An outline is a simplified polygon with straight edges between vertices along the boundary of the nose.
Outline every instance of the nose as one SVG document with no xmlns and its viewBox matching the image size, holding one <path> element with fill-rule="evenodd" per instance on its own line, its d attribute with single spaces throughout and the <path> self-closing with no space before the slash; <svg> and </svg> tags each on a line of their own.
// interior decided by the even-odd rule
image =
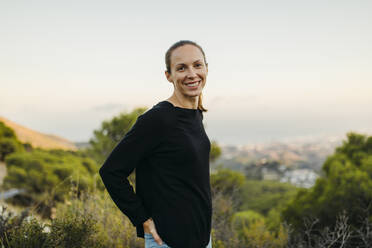
<svg viewBox="0 0 372 248">
<path fill-rule="evenodd" d="M 188 71 L 188 75 L 187 73 L 188 78 L 195 78 L 197 75 L 193 68 L 190 68 Z"/>
</svg>

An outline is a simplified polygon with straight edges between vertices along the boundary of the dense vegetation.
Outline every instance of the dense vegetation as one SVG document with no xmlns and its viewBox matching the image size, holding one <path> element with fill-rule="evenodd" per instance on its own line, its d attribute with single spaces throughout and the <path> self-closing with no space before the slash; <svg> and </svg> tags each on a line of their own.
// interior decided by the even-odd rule
<svg viewBox="0 0 372 248">
<path fill-rule="evenodd" d="M 5 157 L 10 154 L 19 151 L 23 151 L 24 149 L 23 145 L 22 144 L 17 138 L 13 130 L 5 125 L 4 123 L 0 121 L 0 161 L 4 161 Z"/>
<path fill-rule="evenodd" d="M 78 192 L 85 191 L 94 187 L 103 189 L 103 185 L 97 174 L 98 167 L 94 160 L 81 154 L 72 151 L 54 150 L 46 151 L 39 149 L 34 149 L 29 152 L 19 152 L 8 155 L 5 161 L 7 166 L 7 174 L 3 182 L 3 189 L 7 189 L 16 188 L 25 190 L 26 192 L 11 199 L 12 203 L 28 206 L 36 204 L 38 210 L 42 215 L 47 216 L 51 214 L 51 208 L 58 202 L 63 202 L 73 186 L 78 188 Z"/>
<path fill-rule="evenodd" d="M 312 227 L 314 229 L 313 236 L 320 230 L 326 228 L 335 228 L 339 217 L 344 213 L 346 214 L 347 222 L 351 232 L 357 233 L 367 222 L 372 222 L 372 136 L 368 137 L 360 134 L 352 133 L 347 133 L 347 139 L 340 147 L 338 147 L 333 155 L 329 156 L 324 164 L 322 169 L 324 176 L 318 179 L 315 186 L 308 190 L 302 189 L 283 211 L 283 219 L 292 224 L 297 233 L 302 234 L 308 227 L 308 223 L 303 221 L 304 218 L 316 220 Z M 335 243 L 344 242 L 351 247 L 364 247 L 365 241 L 361 239 L 361 236 L 351 236 L 347 241 L 339 240 Z"/>
<path fill-rule="evenodd" d="M 257 180 L 242 173 L 221 167 L 211 174 L 212 199 L 213 203 L 212 236 L 213 248 L 287 247 L 372 247 L 372 137 L 350 132 L 343 144 L 327 159 L 322 168 L 323 174 L 317 181 L 314 187 L 307 189 L 298 188 L 291 185 L 272 181 Z M 99 130 L 95 131 L 89 149 L 77 152 L 57 150 L 26 149 L 16 138 L 13 131 L 4 125 L 0 125 L 0 144 L 6 144 L 6 140 L 13 139 L 14 149 L 7 145 L 0 146 L 0 153 L 6 164 L 8 172 L 3 184 L 3 189 L 23 188 L 27 192 L 19 195 L 6 202 L 29 208 L 18 215 L 0 212 L 0 241 L 4 247 L 112 247 L 143 248 L 143 240 L 136 237 L 135 229 L 114 204 L 105 190 L 97 172 L 104 159 L 145 109 L 139 108 L 129 113 L 122 113 L 118 116 L 104 122 Z M 217 143 L 212 141 L 211 161 L 216 160 L 222 152 Z M 134 173 L 129 178 L 134 181 Z"/>
</svg>

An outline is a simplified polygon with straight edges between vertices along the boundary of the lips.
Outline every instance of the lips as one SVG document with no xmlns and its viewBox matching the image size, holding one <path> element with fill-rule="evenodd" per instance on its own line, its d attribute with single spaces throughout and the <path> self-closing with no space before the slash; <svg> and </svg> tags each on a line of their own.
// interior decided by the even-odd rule
<svg viewBox="0 0 372 248">
<path fill-rule="evenodd" d="M 199 83 L 195 86 L 193 87 L 195 87 L 199 85 L 201 81 L 200 79 L 199 81 L 195 81 L 186 83 L 183 84 L 187 85 L 194 84 L 195 83 Z"/>
</svg>

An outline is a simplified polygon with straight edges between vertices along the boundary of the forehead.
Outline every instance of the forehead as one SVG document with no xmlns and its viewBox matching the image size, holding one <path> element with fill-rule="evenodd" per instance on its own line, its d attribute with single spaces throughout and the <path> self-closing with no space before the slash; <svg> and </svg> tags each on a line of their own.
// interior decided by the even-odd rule
<svg viewBox="0 0 372 248">
<path fill-rule="evenodd" d="M 193 45 L 187 45 L 189 44 L 176 48 L 172 53 L 171 56 L 171 63 L 172 65 L 176 65 L 180 63 L 189 64 L 194 62 L 198 60 L 204 61 L 203 55 L 199 48 Z"/>
</svg>

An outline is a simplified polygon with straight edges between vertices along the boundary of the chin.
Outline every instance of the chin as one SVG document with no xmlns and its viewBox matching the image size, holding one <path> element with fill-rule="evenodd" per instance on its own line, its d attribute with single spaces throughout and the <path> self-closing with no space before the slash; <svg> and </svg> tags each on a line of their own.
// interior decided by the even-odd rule
<svg viewBox="0 0 372 248">
<path fill-rule="evenodd" d="M 182 96 L 183 95 L 186 97 L 197 97 L 201 94 L 199 93 L 195 93 L 183 92 Z"/>
<path fill-rule="evenodd" d="M 188 96 L 193 97 L 199 97 L 200 93 L 196 93 L 198 94 L 191 94 Z"/>
</svg>

